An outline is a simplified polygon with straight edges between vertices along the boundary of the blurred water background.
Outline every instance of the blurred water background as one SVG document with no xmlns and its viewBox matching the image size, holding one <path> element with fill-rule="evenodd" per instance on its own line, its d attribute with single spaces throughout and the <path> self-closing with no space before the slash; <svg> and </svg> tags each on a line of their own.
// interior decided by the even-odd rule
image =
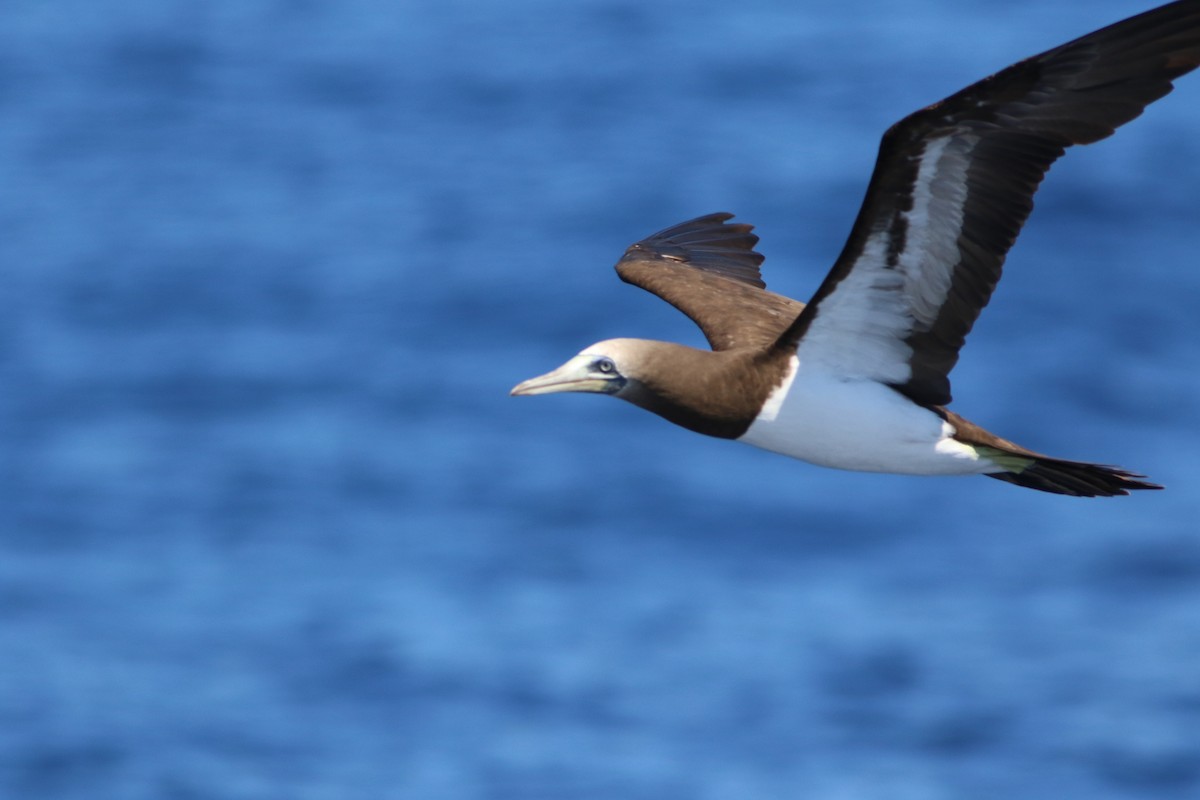
<svg viewBox="0 0 1200 800">
<path fill-rule="evenodd" d="M 1107 501 L 1058 498 L 983 479 L 928 479 L 832 472 L 679 430 L 629 405 L 592 397 L 507 398 L 513 383 L 556 365 L 590 342 L 622 334 L 700 343 L 691 323 L 657 299 L 619 283 L 610 267 L 629 242 L 689 216 L 726 209 L 759 226 L 770 288 L 805 299 L 841 249 L 886 125 L 987 73 L 1147 7 L 1131 0 L 837 2 L 562 0 L 57 0 L 0 7 L 0 719 L 0 796 L 7 798 L 549 800 L 787 798 L 922 800 L 1183 798 L 1200 796 L 1200 428 L 1200 270 L 1200 75 L 1110 140 L 1060 161 L 955 374 L 956 410 L 1037 450 L 1143 470 L 1169 490 Z"/>
</svg>

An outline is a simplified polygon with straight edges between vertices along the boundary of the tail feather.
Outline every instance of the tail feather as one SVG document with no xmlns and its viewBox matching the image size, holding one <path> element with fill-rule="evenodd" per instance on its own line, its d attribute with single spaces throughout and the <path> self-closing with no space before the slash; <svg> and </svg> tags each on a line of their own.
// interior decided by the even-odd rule
<svg viewBox="0 0 1200 800">
<path fill-rule="evenodd" d="M 1119 496 L 1138 490 L 1159 490 L 1162 486 L 1142 480 L 1145 476 L 1112 466 L 1052 458 L 1024 448 L 987 431 L 953 412 L 941 407 L 931 408 L 955 428 L 954 438 L 973 447 L 977 452 L 1000 468 L 998 472 L 983 473 L 990 477 L 1024 487 L 1057 494 L 1082 497 Z"/>
<path fill-rule="evenodd" d="M 1135 490 L 1158 490 L 1164 487 L 1140 479 L 1144 476 L 1111 466 L 1057 459 L 1039 456 L 1015 457 L 1009 455 L 1006 461 L 1016 462 L 1018 458 L 1029 463 L 1006 472 L 986 473 L 989 477 L 1032 489 L 1058 494 L 1083 497 L 1112 496 L 1126 495 Z"/>
</svg>

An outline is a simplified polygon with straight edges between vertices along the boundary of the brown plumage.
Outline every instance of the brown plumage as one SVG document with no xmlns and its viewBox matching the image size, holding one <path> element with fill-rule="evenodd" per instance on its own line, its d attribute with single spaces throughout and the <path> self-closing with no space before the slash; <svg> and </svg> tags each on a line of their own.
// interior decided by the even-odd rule
<svg viewBox="0 0 1200 800">
<path fill-rule="evenodd" d="M 692 319 L 701 329 L 714 351 L 748 348 L 761 350 L 771 346 L 803 310 L 804 304 L 766 290 L 758 268 L 765 258 L 753 250 L 759 239 L 749 224 L 728 222 L 734 215 L 727 213 L 714 213 L 666 228 L 629 247 L 615 267 L 621 280 L 656 294 Z"/>
</svg>

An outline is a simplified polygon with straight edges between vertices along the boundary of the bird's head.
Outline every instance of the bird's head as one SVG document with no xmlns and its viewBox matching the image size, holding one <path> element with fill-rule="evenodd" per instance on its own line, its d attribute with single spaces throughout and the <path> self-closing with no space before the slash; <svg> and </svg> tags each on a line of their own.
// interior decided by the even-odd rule
<svg viewBox="0 0 1200 800">
<path fill-rule="evenodd" d="M 557 369 L 543 375 L 526 380 L 512 389 L 510 394 L 514 396 L 535 395 L 566 392 L 580 392 L 618 395 L 630 381 L 629 372 L 635 362 L 636 340 L 615 339 L 597 343 L 586 348 Z"/>
</svg>

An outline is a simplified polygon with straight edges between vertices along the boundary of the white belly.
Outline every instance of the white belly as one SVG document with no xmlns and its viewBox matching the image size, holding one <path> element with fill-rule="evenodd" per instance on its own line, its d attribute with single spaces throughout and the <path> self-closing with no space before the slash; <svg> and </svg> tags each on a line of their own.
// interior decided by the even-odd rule
<svg viewBox="0 0 1200 800">
<path fill-rule="evenodd" d="M 950 438 L 955 430 L 935 413 L 917 405 L 885 385 L 869 380 L 844 381 L 820 369 L 806 372 L 793 357 L 792 371 L 768 401 L 757 419 L 738 441 L 827 467 L 861 471 L 927 475 L 979 474 L 996 471 L 997 467 L 986 459 L 981 459 L 975 449 Z"/>
</svg>

